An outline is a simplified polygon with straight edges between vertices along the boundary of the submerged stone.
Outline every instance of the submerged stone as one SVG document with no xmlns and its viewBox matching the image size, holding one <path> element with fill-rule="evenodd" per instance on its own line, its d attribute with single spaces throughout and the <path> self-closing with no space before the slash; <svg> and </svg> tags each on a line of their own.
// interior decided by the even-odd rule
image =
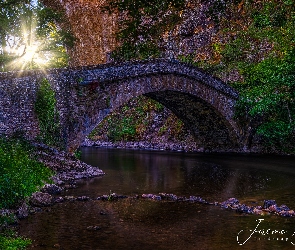
<svg viewBox="0 0 295 250">
<path fill-rule="evenodd" d="M 97 226 L 89 226 L 88 225 L 87 230 L 92 231 L 96 231 L 101 229 L 101 227 Z"/>
</svg>

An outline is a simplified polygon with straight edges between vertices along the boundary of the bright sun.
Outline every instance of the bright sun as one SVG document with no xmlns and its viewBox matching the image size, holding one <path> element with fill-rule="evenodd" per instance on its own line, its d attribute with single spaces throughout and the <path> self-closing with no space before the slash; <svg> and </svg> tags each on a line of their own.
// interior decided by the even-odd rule
<svg viewBox="0 0 295 250">
<path fill-rule="evenodd" d="M 10 48 L 10 53 L 16 55 L 17 57 L 13 62 L 12 60 L 11 66 L 15 69 L 22 70 L 34 65 L 34 67 L 41 68 L 41 69 L 45 66 L 48 61 L 39 51 L 43 48 L 42 47 L 41 43 L 36 42 L 36 43 L 32 45 L 26 44 L 19 45 L 17 48 L 11 49 Z"/>
<path fill-rule="evenodd" d="M 16 37 L 12 36 L 9 39 L 8 45 L 6 50 L 9 54 L 17 56 L 15 57 L 17 58 L 10 63 L 10 67 L 15 70 L 19 70 L 28 69 L 38 68 L 43 69 L 48 63 L 49 59 L 49 55 L 43 51 L 45 42 L 40 40 L 36 38 L 34 24 L 30 24 L 33 26 L 29 28 L 22 27 L 23 33 L 21 38 Z M 9 46 L 10 44 L 14 44 L 14 46 Z"/>
<path fill-rule="evenodd" d="M 23 54 L 22 60 L 26 62 L 30 62 L 34 60 L 34 58 L 37 56 L 38 46 L 36 45 L 32 46 L 27 46 L 25 50 L 24 55 Z"/>
</svg>

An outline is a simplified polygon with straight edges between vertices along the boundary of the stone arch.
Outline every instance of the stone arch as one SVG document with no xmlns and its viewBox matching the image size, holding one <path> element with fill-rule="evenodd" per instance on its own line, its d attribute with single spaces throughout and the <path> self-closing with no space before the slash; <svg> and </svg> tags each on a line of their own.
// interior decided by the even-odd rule
<svg viewBox="0 0 295 250">
<path fill-rule="evenodd" d="M 82 102 L 82 97 L 76 96 L 76 103 L 75 108 L 84 113 L 79 125 L 79 122 L 69 128 L 68 147 L 70 151 L 76 148 L 95 127 L 111 112 L 126 103 L 132 98 L 145 95 L 163 104 L 180 118 L 192 132 L 195 137 L 199 138 L 205 149 L 212 150 L 230 151 L 239 148 L 239 126 L 233 118 L 234 114 L 234 106 L 238 96 L 237 92 L 219 80 L 210 76 L 196 68 L 183 64 L 177 63 L 184 72 L 177 72 L 174 67 L 172 70 L 168 67 L 176 63 L 169 62 L 167 67 L 159 67 L 151 73 L 146 70 L 144 74 L 140 74 L 138 69 L 150 69 L 154 62 L 151 65 L 141 62 L 137 64 L 129 64 L 124 77 L 114 77 L 109 80 L 101 81 L 102 75 L 98 80 L 97 73 L 91 72 L 91 78 L 83 76 L 85 80 L 80 83 L 79 90 L 85 98 Z M 112 75 L 115 75 L 114 71 L 118 70 L 119 67 L 113 68 Z M 84 104 L 87 102 L 92 104 L 89 106 Z M 192 76 L 198 74 L 197 78 Z M 192 69 L 197 70 L 193 73 Z M 119 70 L 123 71 L 124 67 Z"/>
<path fill-rule="evenodd" d="M 244 143 L 247 139 L 247 129 L 239 126 L 234 118 L 234 107 L 239 96 L 238 92 L 220 80 L 211 76 L 198 68 L 177 61 L 159 60 L 137 61 L 118 64 L 109 64 L 87 67 L 58 69 L 48 70 L 47 72 L 39 71 L 9 72 L 0 74 L 0 134 L 9 135 L 17 131 L 23 131 L 28 138 L 34 140 L 38 133 L 38 121 L 34 113 L 34 102 L 39 82 L 44 78 L 48 79 L 56 95 L 57 103 L 57 109 L 60 115 L 60 125 L 65 149 L 70 152 L 78 148 L 85 138 L 106 115 L 132 98 L 142 95 L 146 95 L 161 102 L 170 109 L 184 121 L 194 134 L 202 139 L 204 146 L 210 149 L 242 149 Z M 17 93 L 20 105 L 16 109 L 11 106 L 13 93 Z"/>
<path fill-rule="evenodd" d="M 180 119 L 195 138 L 197 142 L 200 146 L 200 150 L 208 152 L 212 151 L 229 151 L 238 147 L 238 139 L 234 128 L 232 128 L 230 123 L 224 118 L 220 112 L 202 99 L 189 93 L 172 90 L 162 90 L 164 91 L 151 92 L 143 94 L 143 95 L 160 103 L 167 108 Z M 115 108 L 104 114 L 100 120 L 106 118 L 111 113 L 121 106 L 116 105 Z M 124 103 L 121 103 L 122 106 L 128 102 L 129 100 Z M 133 98 L 139 97 L 140 95 L 132 97 Z"/>
<path fill-rule="evenodd" d="M 220 112 L 202 99 L 188 93 L 167 90 L 165 91 L 146 93 L 145 95 L 159 102 L 172 111 L 179 119 L 183 121 L 186 127 L 192 134 L 201 146 L 204 151 L 218 150 L 225 151 L 237 148 L 238 144 L 238 140 L 236 132 L 229 122 L 224 118 Z"/>
</svg>

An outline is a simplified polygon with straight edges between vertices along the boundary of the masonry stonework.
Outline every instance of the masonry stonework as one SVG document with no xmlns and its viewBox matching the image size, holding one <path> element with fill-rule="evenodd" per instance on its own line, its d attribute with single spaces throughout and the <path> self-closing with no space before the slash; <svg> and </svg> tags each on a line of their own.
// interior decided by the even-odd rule
<svg viewBox="0 0 295 250">
<path fill-rule="evenodd" d="M 65 148 L 68 151 L 74 151 L 84 140 L 87 135 L 111 112 L 133 98 L 141 95 L 145 95 L 160 102 L 175 113 L 179 118 L 183 120 L 187 127 L 200 142 L 205 149 L 233 151 L 239 151 L 244 147 L 246 135 L 244 131 L 234 119 L 234 107 L 238 97 L 238 93 L 228 85 L 195 67 L 175 61 L 161 60 L 151 60 L 147 61 L 137 61 L 119 64 L 108 64 L 91 67 L 87 67 L 60 69 L 54 69 L 46 72 L 38 71 L 31 71 L 0 73 L 0 134 L 10 135 L 20 130 L 30 139 L 35 139 L 38 133 L 38 121 L 34 111 L 34 104 L 39 83 L 43 78 L 47 78 L 55 92 Z"/>
</svg>

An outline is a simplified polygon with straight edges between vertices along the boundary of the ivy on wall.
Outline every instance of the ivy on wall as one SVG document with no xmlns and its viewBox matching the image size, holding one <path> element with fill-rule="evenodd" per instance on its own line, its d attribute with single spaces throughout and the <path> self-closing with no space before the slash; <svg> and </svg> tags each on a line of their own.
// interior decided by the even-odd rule
<svg viewBox="0 0 295 250">
<path fill-rule="evenodd" d="M 187 2 L 183 0 L 160 0 L 142 1 L 134 0 L 128 1 L 112 0 L 107 2 L 107 5 L 103 8 L 110 13 L 119 13 L 120 16 L 118 26 L 117 39 L 121 45 L 112 53 L 113 59 L 121 61 L 135 59 L 145 59 L 159 57 L 160 51 L 158 44 L 159 41 L 163 35 L 174 28 L 181 20 L 181 13 Z"/>
<path fill-rule="evenodd" d="M 60 130 L 59 116 L 58 112 L 56 108 L 56 101 L 55 94 L 49 83 L 47 79 L 42 79 L 41 83 L 37 92 L 35 104 L 34 108 L 39 122 L 40 133 L 38 139 L 47 145 L 60 147 L 62 145 L 61 141 Z"/>
</svg>

